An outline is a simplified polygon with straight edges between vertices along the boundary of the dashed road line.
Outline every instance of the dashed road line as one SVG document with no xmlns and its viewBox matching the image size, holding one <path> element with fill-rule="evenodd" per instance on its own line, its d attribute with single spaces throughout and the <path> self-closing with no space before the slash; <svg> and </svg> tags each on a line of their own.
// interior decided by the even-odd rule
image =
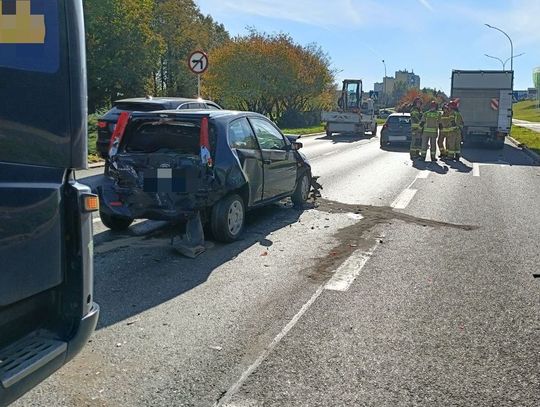
<svg viewBox="0 0 540 407">
<path fill-rule="evenodd" d="M 372 255 L 377 246 L 376 244 L 369 252 L 355 252 L 338 268 L 332 278 L 326 283 L 325 288 L 326 290 L 346 292 L 358 276 L 365 265 Z"/>
<path fill-rule="evenodd" d="M 426 170 L 422 170 L 417 174 L 416 179 L 427 179 L 430 173 L 430 171 Z"/>
<path fill-rule="evenodd" d="M 478 163 L 473 163 L 473 176 L 478 177 L 480 177 L 480 164 Z"/>
<path fill-rule="evenodd" d="M 391 205 L 392 208 L 397 209 L 405 209 L 409 204 L 412 200 L 418 190 L 416 189 L 407 188 L 401 193 Z"/>
</svg>

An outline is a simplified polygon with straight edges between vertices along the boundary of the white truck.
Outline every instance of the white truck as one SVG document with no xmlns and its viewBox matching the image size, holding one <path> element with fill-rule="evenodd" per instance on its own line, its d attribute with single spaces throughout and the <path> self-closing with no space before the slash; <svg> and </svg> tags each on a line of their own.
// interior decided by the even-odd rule
<svg viewBox="0 0 540 407">
<path fill-rule="evenodd" d="M 352 80 L 348 79 L 343 81 L 343 85 L 341 95 L 338 102 L 339 109 L 336 111 L 328 111 L 322 112 L 321 118 L 323 122 L 326 122 L 325 126 L 326 134 L 330 137 L 335 133 L 347 133 L 363 135 L 367 132 L 371 132 L 373 136 L 377 133 L 377 125 L 373 99 L 369 98 L 362 100 L 362 80 Z"/>
<path fill-rule="evenodd" d="M 505 137 L 510 134 L 512 118 L 513 71 L 452 70 L 451 99 L 458 99 L 459 109 L 464 119 L 463 139 L 464 143 L 478 142 L 501 149 L 504 147 Z"/>
</svg>

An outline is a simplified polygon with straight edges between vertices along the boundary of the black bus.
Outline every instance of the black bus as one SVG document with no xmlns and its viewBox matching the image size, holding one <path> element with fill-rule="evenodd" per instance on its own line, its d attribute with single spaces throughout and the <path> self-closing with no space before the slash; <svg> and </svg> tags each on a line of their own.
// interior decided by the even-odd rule
<svg viewBox="0 0 540 407">
<path fill-rule="evenodd" d="M 97 198 L 88 187 L 77 183 L 73 171 L 87 166 L 87 111 L 86 70 L 82 0 L 4 0 L 0 5 L 0 406 L 9 404 L 51 374 L 76 355 L 87 341 L 97 323 L 99 308 L 93 301 L 93 269 L 92 212 L 97 209 Z"/>
</svg>

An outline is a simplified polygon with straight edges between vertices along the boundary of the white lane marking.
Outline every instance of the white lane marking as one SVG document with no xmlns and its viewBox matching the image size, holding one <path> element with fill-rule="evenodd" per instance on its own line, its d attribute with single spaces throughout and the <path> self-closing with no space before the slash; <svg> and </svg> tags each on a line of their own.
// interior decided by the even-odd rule
<svg viewBox="0 0 540 407">
<path fill-rule="evenodd" d="M 329 156 L 337 153 L 340 151 L 333 151 L 329 152 L 321 155 L 324 156 Z"/>
<path fill-rule="evenodd" d="M 478 177 L 480 177 L 480 164 L 478 163 L 473 163 L 473 176 Z"/>
<path fill-rule="evenodd" d="M 391 205 L 392 208 L 399 209 L 405 209 L 411 201 L 415 195 L 417 191 L 416 189 L 407 188 L 401 193 Z"/>
<path fill-rule="evenodd" d="M 249 367 L 244 371 L 240 377 L 227 391 L 220 400 L 215 403 L 214 407 L 226 406 L 232 397 L 241 387 L 248 378 L 262 363 L 268 356 L 276 346 L 296 324 L 318 298 L 324 290 L 325 284 L 321 284 L 309 300 L 302 307 L 299 311 L 272 341 Z"/>
<path fill-rule="evenodd" d="M 347 216 L 352 219 L 357 220 L 362 220 L 364 218 L 361 214 L 351 213 L 347 213 Z"/>
<path fill-rule="evenodd" d="M 431 172 L 427 170 L 423 170 L 419 172 L 416 177 L 418 179 L 427 179 L 430 173 Z"/>
<path fill-rule="evenodd" d="M 375 245 L 369 252 L 355 252 L 337 269 L 334 275 L 325 286 L 325 290 L 342 291 L 347 291 L 351 285 L 358 276 L 365 265 L 370 258 L 377 245 Z"/>
</svg>

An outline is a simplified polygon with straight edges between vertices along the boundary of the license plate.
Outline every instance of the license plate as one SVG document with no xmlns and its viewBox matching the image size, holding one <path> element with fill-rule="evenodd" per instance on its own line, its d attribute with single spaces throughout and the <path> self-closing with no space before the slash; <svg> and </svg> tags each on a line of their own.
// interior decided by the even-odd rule
<svg viewBox="0 0 540 407">
<path fill-rule="evenodd" d="M 407 139 L 407 137 L 405 136 L 389 136 L 389 141 L 406 141 Z"/>
</svg>

